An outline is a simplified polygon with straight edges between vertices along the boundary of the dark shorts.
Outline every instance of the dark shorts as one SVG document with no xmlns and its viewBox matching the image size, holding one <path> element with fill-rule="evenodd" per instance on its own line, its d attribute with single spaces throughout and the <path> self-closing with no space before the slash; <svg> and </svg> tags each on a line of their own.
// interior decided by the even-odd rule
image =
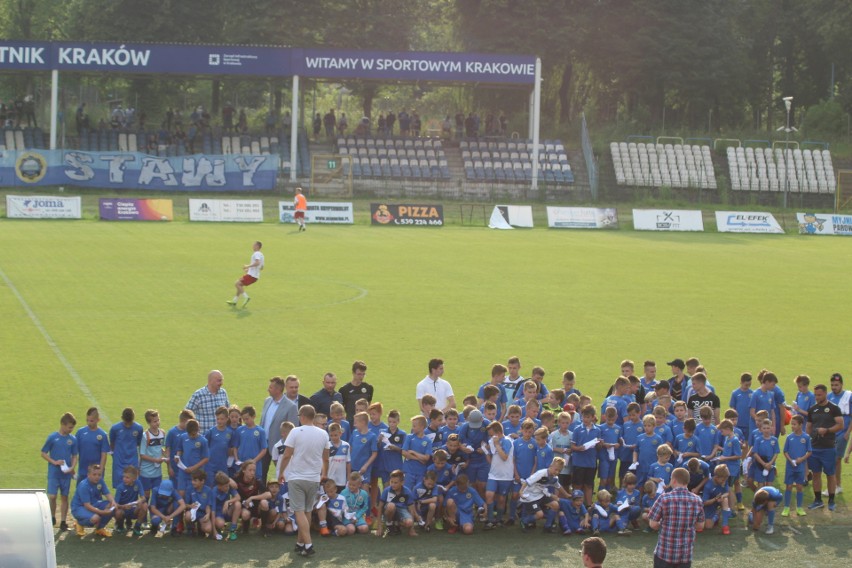
<svg viewBox="0 0 852 568">
<path fill-rule="evenodd" d="M 830 448 L 828 449 L 814 449 L 808 460 L 808 464 L 813 473 L 816 474 L 824 473 L 828 476 L 834 475 L 836 471 L 836 458 L 837 454 L 835 448 Z"/>
<path fill-rule="evenodd" d="M 575 487 L 580 486 L 594 486 L 596 469 L 595 467 L 588 468 L 584 467 L 577 467 L 575 466 L 572 471 L 572 480 Z"/>
</svg>

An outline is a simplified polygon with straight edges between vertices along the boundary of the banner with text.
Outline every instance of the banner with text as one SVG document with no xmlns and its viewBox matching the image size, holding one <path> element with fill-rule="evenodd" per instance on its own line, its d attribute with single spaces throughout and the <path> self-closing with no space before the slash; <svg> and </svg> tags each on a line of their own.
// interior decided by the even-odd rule
<svg viewBox="0 0 852 568">
<path fill-rule="evenodd" d="M 263 202 L 259 200 L 190 199 L 189 200 L 189 215 L 190 221 L 233 222 L 263 222 Z"/>
<path fill-rule="evenodd" d="M 309 202 L 305 218 L 307 223 L 334 224 L 350 224 L 354 223 L 354 211 L 352 202 Z M 279 217 L 281 223 L 295 223 L 294 214 L 295 210 L 292 202 L 279 201 Z"/>
<path fill-rule="evenodd" d="M 633 222 L 635 230 L 664 231 L 704 231 L 702 212 L 697 210 L 655 210 L 633 209 Z"/>
<path fill-rule="evenodd" d="M 0 151 L 0 187 L 31 187 L 57 185 L 66 185 L 115 189 L 138 189 L 196 191 L 274 190 L 280 162 L 279 155 L 195 155 L 176 157 L 162 157 L 130 152 L 89 152 L 65 150 Z"/>
<path fill-rule="evenodd" d="M 402 204 L 370 203 L 371 225 L 408 226 L 443 226 L 444 222 L 443 209 L 442 205 Z"/>
<path fill-rule="evenodd" d="M 751 233 L 762 233 L 783 234 L 784 232 L 780 225 L 771 213 L 765 212 L 748 212 L 726 211 L 716 211 L 716 218 L 717 228 L 719 232 Z"/>
<path fill-rule="evenodd" d="M 81 197 L 29 196 L 22 196 L 6 195 L 7 218 L 49 219 L 81 219 Z"/>
<path fill-rule="evenodd" d="M 524 228 L 533 228 L 533 223 L 532 210 L 531 206 L 496 205 L 493 210 L 489 224 L 489 228 L 498 229 L 509 229 L 517 227 Z"/>
<path fill-rule="evenodd" d="M 131 220 L 140 221 L 173 221 L 173 201 L 169 199 L 100 198 L 99 203 L 100 218 L 104 220 L 119 221 Z"/>
<path fill-rule="evenodd" d="M 799 232 L 803 234 L 852 236 L 852 215 L 848 215 L 827 213 L 806 213 L 797 213 L 797 218 L 799 226 Z"/>
<path fill-rule="evenodd" d="M 618 224 L 617 213 L 615 208 L 562 207 L 557 207 L 547 206 L 548 226 L 551 228 L 571 228 L 594 229 L 616 229 Z"/>
</svg>

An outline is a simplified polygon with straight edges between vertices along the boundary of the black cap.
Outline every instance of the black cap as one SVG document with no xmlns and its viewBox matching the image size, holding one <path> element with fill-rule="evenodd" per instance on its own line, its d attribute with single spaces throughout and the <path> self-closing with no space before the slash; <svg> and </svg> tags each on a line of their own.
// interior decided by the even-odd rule
<svg viewBox="0 0 852 568">
<path fill-rule="evenodd" d="M 667 365 L 672 366 L 679 367 L 682 371 L 685 367 L 685 364 L 683 360 L 679 358 L 677 358 L 669 362 L 667 362 Z"/>
<path fill-rule="evenodd" d="M 656 383 L 654 387 L 654 391 L 664 388 L 667 390 L 670 390 L 670 385 L 668 381 L 666 380 L 661 380 Z"/>
</svg>

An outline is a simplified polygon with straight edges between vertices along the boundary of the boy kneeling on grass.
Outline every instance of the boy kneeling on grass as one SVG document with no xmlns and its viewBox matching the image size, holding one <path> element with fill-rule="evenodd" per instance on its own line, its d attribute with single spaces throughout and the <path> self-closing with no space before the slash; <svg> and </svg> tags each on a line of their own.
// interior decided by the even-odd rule
<svg viewBox="0 0 852 568">
<path fill-rule="evenodd" d="M 96 527 L 95 534 L 104 537 L 112 537 L 112 532 L 105 528 L 113 516 L 115 508 L 115 502 L 106 483 L 102 479 L 103 471 L 99 464 L 92 464 L 88 467 L 87 478 L 78 487 L 71 504 L 71 511 L 77 522 L 76 527 L 77 536 L 85 537 L 85 527 Z"/>
</svg>

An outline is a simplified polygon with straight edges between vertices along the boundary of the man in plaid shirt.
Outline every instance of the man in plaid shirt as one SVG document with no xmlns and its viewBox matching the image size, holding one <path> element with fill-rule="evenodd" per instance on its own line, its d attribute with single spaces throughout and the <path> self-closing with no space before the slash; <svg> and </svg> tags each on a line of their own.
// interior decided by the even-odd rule
<svg viewBox="0 0 852 568">
<path fill-rule="evenodd" d="M 208 380 L 207 385 L 194 392 L 188 402 L 186 408 L 193 411 L 199 423 L 200 431 L 205 433 L 216 424 L 215 412 L 218 407 L 223 406 L 228 407 L 229 403 L 227 393 L 222 386 L 224 380 L 221 371 L 213 370 L 208 375 Z"/>
<path fill-rule="evenodd" d="M 652 529 L 659 529 L 659 538 L 654 553 L 654 568 L 690 568 L 691 566 L 696 527 L 703 527 L 705 521 L 702 499 L 688 490 L 689 472 L 683 468 L 677 468 L 672 472 L 671 481 L 672 491 L 659 496 L 649 511 L 649 524 Z"/>
</svg>

